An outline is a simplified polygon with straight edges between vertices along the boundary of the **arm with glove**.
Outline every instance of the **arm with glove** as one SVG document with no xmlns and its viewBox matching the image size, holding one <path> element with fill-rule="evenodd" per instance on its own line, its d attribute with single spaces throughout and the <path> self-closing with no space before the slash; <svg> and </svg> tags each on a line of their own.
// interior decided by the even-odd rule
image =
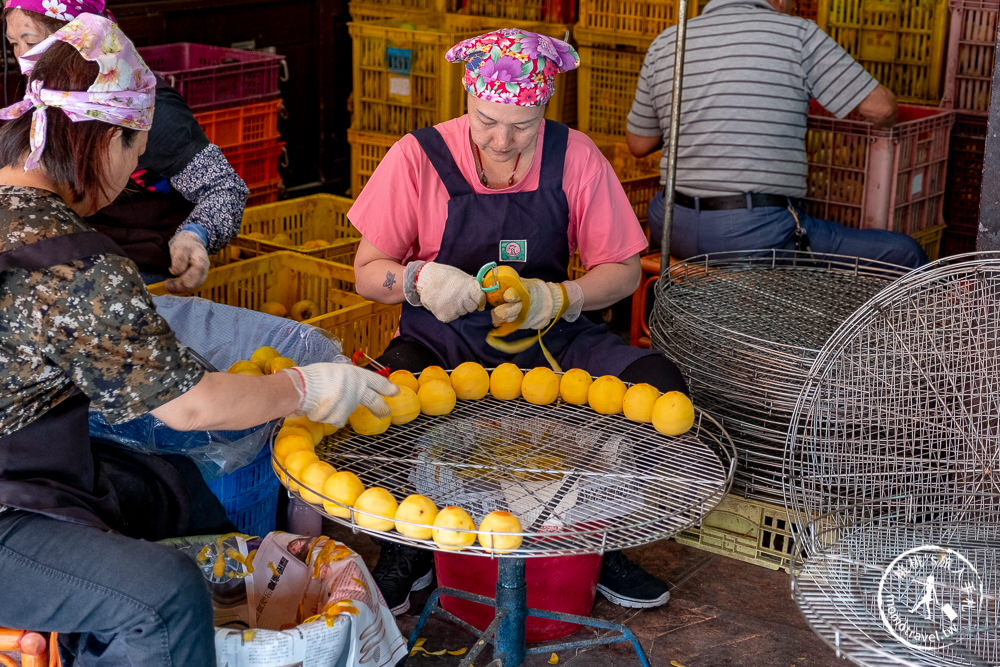
<svg viewBox="0 0 1000 667">
<path fill-rule="evenodd" d="M 252 427 L 296 412 L 313 421 L 342 426 L 359 404 L 367 407 L 377 416 L 387 416 L 391 411 L 382 397 L 398 394 L 398 387 L 374 372 L 346 363 L 324 362 L 286 369 L 272 375 L 254 376 L 217 372 L 205 373 L 197 384 L 185 393 L 153 410 L 153 415 L 175 430 L 234 430 Z"/>
<path fill-rule="evenodd" d="M 413 260 L 405 264 L 381 251 L 366 239 L 362 238 L 355 259 L 356 289 L 360 295 L 381 303 L 400 303 L 405 299 L 410 305 L 427 308 L 439 321 L 448 322 L 485 307 L 485 295 L 475 277 L 453 266 L 433 261 Z"/>
<path fill-rule="evenodd" d="M 491 311 L 494 327 L 502 328 L 503 336 L 508 329 L 545 329 L 556 319 L 561 318 L 571 322 L 576 320 L 584 309 L 595 310 L 609 306 L 632 294 L 638 285 L 641 274 L 638 255 L 621 262 L 597 265 L 580 278 L 557 283 L 527 278 L 518 278 L 523 289 L 505 289 L 501 281 L 502 302 Z"/>
</svg>

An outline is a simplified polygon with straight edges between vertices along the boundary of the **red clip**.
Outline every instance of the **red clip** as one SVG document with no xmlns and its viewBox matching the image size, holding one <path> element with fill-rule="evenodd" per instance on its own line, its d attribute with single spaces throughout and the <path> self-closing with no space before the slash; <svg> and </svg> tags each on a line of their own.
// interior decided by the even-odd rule
<svg viewBox="0 0 1000 667">
<path fill-rule="evenodd" d="M 381 375 L 388 378 L 391 372 L 390 368 L 380 363 L 366 354 L 364 349 L 358 349 L 351 357 L 352 361 L 355 365 L 359 365 L 358 363 L 363 357 L 377 374 Z"/>
</svg>

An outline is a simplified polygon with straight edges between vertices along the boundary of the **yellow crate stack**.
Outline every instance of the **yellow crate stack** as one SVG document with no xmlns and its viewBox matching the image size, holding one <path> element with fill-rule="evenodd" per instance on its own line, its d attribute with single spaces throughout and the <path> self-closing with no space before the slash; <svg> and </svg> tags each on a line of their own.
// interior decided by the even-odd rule
<svg viewBox="0 0 1000 667">
<path fill-rule="evenodd" d="M 875 3 L 868 0 L 820 0 L 816 23 L 873 75 L 881 83 L 891 90 L 900 101 L 921 104 L 936 105 L 941 101 L 949 18 L 948 0 L 881 0 Z"/>
</svg>

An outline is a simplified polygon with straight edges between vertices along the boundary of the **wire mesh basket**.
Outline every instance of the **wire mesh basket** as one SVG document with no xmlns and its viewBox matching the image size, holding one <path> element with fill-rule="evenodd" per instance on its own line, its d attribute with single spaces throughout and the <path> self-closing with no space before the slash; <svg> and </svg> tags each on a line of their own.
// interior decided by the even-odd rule
<svg viewBox="0 0 1000 667">
<path fill-rule="evenodd" d="M 450 415 L 424 416 L 375 436 L 356 435 L 348 427 L 326 437 L 315 450 L 321 460 L 358 475 L 366 487 L 383 486 L 398 500 L 415 493 L 427 496 L 440 508 L 452 504 L 467 510 L 477 526 L 489 511 L 506 510 L 521 519 L 523 544 L 509 556 L 524 557 L 577 555 L 636 546 L 666 538 L 695 523 L 715 507 L 729 490 L 735 466 L 734 446 L 723 428 L 703 411 L 697 411 L 693 429 L 680 436 L 663 436 L 648 423 L 628 421 L 623 415 L 601 415 L 590 408 L 561 401 L 541 407 L 520 399 L 502 401 L 489 396 L 479 400 L 459 401 Z M 425 548 L 438 548 L 434 541 L 411 538 L 395 531 L 374 531 L 358 525 L 358 517 L 368 513 L 353 507 L 346 519 L 329 510 L 350 509 L 308 487 L 322 502 L 312 506 L 333 520 L 382 538 Z M 481 545 L 466 546 L 461 553 L 491 555 Z M 289 488 L 301 497 L 301 481 L 289 475 Z"/>
<path fill-rule="evenodd" d="M 907 270 L 900 266 L 850 257 L 780 250 L 712 253 L 675 263 L 656 284 L 656 301 L 649 321 L 653 347 L 663 350 L 684 371 L 694 403 L 723 422 L 737 449 L 739 461 L 733 485 L 739 494 L 771 502 L 782 497 L 783 452 L 792 412 L 808 369 L 831 333 L 860 305 Z"/>
<path fill-rule="evenodd" d="M 1000 663 L 1000 580 L 997 558 L 1000 530 L 1000 252 L 950 257 L 906 275 L 869 300 L 830 337 L 810 370 L 795 409 L 788 438 L 786 503 L 810 522 L 799 529 L 804 560 L 793 571 L 793 594 L 810 626 L 843 656 L 863 665 L 994 665 Z"/>
</svg>

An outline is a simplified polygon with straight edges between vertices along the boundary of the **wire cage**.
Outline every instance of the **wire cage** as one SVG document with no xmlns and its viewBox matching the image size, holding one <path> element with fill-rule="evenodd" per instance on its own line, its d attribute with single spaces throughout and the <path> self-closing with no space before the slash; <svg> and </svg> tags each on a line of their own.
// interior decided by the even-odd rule
<svg viewBox="0 0 1000 667">
<path fill-rule="evenodd" d="M 451 413 L 439 416 L 422 415 L 408 424 L 395 426 L 376 436 L 359 435 L 346 428 L 324 439 L 315 450 L 321 460 L 358 475 L 366 487 L 381 486 L 398 500 L 416 492 L 430 498 L 439 508 L 453 504 L 467 510 L 477 526 L 488 512 L 503 510 L 515 514 L 521 521 L 523 544 L 513 552 L 499 554 L 472 543 L 462 549 L 463 554 L 525 558 L 600 553 L 664 539 L 697 522 L 719 503 L 730 488 L 735 464 L 733 445 L 724 429 L 708 415 L 698 410 L 693 428 L 679 437 L 660 434 L 648 423 L 628 421 L 622 414 L 602 415 L 587 406 L 558 401 L 549 405 L 534 405 L 521 398 L 502 401 L 488 395 L 483 399 L 459 401 Z M 399 532 L 372 530 L 358 523 L 362 515 L 379 516 L 342 504 L 301 482 L 275 460 L 276 471 L 285 478 L 290 491 L 333 520 L 378 537 L 423 548 L 438 548 L 433 540 L 410 537 Z M 476 532 L 455 528 L 456 533 Z"/>
<path fill-rule="evenodd" d="M 791 415 L 808 369 L 828 337 L 851 313 L 874 294 L 907 271 L 904 267 L 851 257 L 784 250 L 711 253 L 675 263 L 656 284 L 656 300 L 650 318 L 651 344 L 676 362 L 686 376 L 694 403 L 720 420 L 735 444 L 739 459 L 733 488 L 741 495 L 771 502 L 782 498 L 783 456 Z"/>
<path fill-rule="evenodd" d="M 803 558 L 793 568 L 793 595 L 811 627 L 841 655 L 860 665 L 992 665 L 1000 663 L 1000 574 L 997 551 L 1000 546 L 1000 326 L 1000 252 L 952 256 L 912 272 L 882 290 L 847 319 L 818 354 L 797 401 L 788 438 L 786 503 L 809 523 L 799 528 Z"/>
</svg>

